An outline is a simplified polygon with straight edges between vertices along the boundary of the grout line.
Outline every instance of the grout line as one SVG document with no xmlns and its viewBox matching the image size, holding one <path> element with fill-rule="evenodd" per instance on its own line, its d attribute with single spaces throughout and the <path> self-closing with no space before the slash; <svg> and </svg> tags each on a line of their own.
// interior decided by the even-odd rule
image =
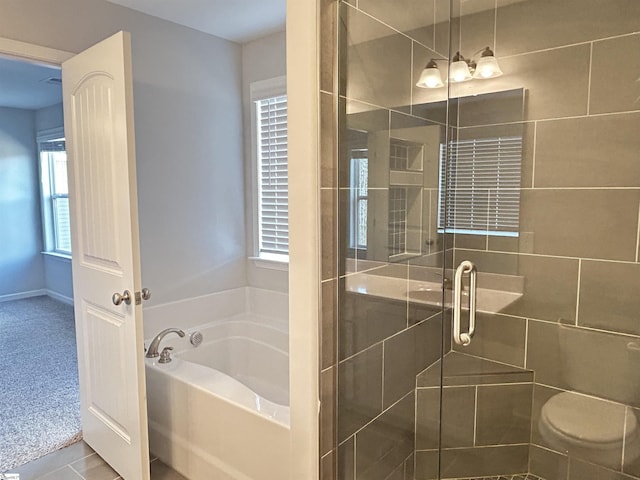
<svg viewBox="0 0 640 480">
<path fill-rule="evenodd" d="M 325 373 L 337 366 L 338 365 L 332 365 L 330 366 L 320 370 L 320 374 Z M 154 460 L 151 461 L 155 461 L 155 458 Z"/>
<path fill-rule="evenodd" d="M 391 339 L 401 334 L 405 333 L 412 328 L 416 328 L 421 325 L 425 322 L 432 320 L 439 316 L 441 314 L 440 310 L 429 317 L 423 319 L 407 328 L 400 330 L 389 336 L 343 359 L 339 360 L 338 364 L 345 362 L 352 359 L 358 355 L 377 346 L 382 345 L 386 341 Z"/>
<path fill-rule="evenodd" d="M 535 385 L 535 372 L 531 392 L 531 400 L 530 404 L 531 408 L 530 412 L 529 429 L 529 438 L 530 450 L 534 443 L 533 439 L 534 427 L 534 416 L 535 394 L 536 390 Z M 531 458 L 531 454 L 530 452 L 529 458 Z M 530 461 L 529 463 L 529 470 L 530 468 Z"/>
<path fill-rule="evenodd" d="M 428 46 L 419 41 L 419 40 L 412 37 L 390 25 L 378 18 L 359 8 L 359 0 L 355 0 L 357 4 L 355 6 L 348 3 L 344 4 L 351 8 L 352 8 L 372 19 L 376 22 L 384 26 L 423 47 L 433 53 L 435 57 L 440 56 L 443 60 L 447 59 L 443 55 L 435 51 L 434 48 Z M 434 36 L 435 39 L 435 33 Z"/>
<path fill-rule="evenodd" d="M 526 124 L 537 122 L 552 122 L 579 119 L 587 119 L 595 117 L 600 117 L 626 115 L 638 115 L 640 112 L 637 110 L 629 110 L 627 111 L 610 112 L 600 113 L 593 113 L 589 115 L 572 115 L 566 116 L 531 119 L 524 119 L 516 121 L 508 122 L 489 123 L 480 125 L 464 126 L 454 127 L 458 130 L 461 131 L 477 129 L 482 127 L 503 126 Z M 431 119 L 425 119 L 427 120 L 433 123 L 444 126 L 444 124 Z M 366 103 L 356 99 L 348 99 L 361 103 Z M 394 110 L 402 114 L 409 115 L 405 112 Z M 416 117 L 424 120 L 426 120 L 422 117 Z M 387 107 L 378 107 L 381 108 L 389 108 Z"/>
<path fill-rule="evenodd" d="M 536 155 L 537 133 L 537 121 L 534 121 L 534 132 L 533 139 L 532 162 L 532 169 L 531 188 L 535 188 L 535 175 Z"/>
<path fill-rule="evenodd" d="M 381 411 L 384 412 L 385 408 L 384 396 L 385 388 L 385 340 L 383 340 L 382 343 L 382 351 L 381 374 Z"/>
<path fill-rule="evenodd" d="M 528 381 L 522 381 L 494 383 L 483 383 L 476 385 L 483 387 L 494 387 L 498 388 L 507 385 L 511 386 L 516 385 L 530 385 L 534 383 L 534 380 Z M 443 385 L 441 389 L 448 389 L 467 388 L 471 385 L 462 384 L 458 385 Z M 420 390 L 440 389 L 441 387 L 438 385 L 434 385 L 432 386 L 427 386 L 425 387 L 419 386 L 415 389 Z M 504 375 L 504 372 L 499 372 L 490 375 Z M 508 373 L 511 374 L 521 375 L 521 372 Z M 470 374 L 470 376 L 477 376 L 474 374 Z M 521 369 L 523 367 L 517 367 Z"/>
<path fill-rule="evenodd" d="M 498 4 L 498 0 L 495 0 L 494 5 L 494 19 L 493 40 L 493 49 L 494 53 L 496 52 L 497 42 L 497 25 L 498 9 L 499 5 Z"/>
<path fill-rule="evenodd" d="M 499 364 L 517 368 L 522 369 L 523 367 L 519 365 L 510 364 L 505 362 L 493 359 L 487 359 L 487 358 L 467 353 L 461 351 L 455 350 L 456 353 L 467 356 L 468 357 L 477 358 L 485 360 L 489 360 L 491 361 Z M 558 323 L 554 321 L 550 323 Z M 522 318 L 526 320 L 526 318 L 522 317 L 520 318 Z"/>
<path fill-rule="evenodd" d="M 356 471 L 357 460 L 356 456 L 357 448 L 356 449 L 357 443 L 356 445 L 357 439 L 355 432 L 353 435 L 353 479 L 357 478 L 357 469 Z"/>
<path fill-rule="evenodd" d="M 582 325 L 577 326 L 570 324 L 558 323 L 558 321 L 552 320 L 546 320 L 540 319 L 530 318 L 531 321 L 538 322 L 571 328 L 579 330 L 588 331 L 592 332 L 612 335 L 624 337 L 635 339 L 639 339 L 640 335 L 636 334 L 632 334 L 624 332 L 620 332 L 611 330 L 607 330 L 590 327 Z M 523 318 L 521 317 L 514 317 L 517 318 Z"/>
<path fill-rule="evenodd" d="M 437 14 L 437 10 L 436 12 L 437 7 L 436 0 L 433 0 L 432 4 L 433 6 L 433 39 L 432 37 L 433 45 L 433 51 L 435 51 L 436 45 L 436 30 L 435 25 L 436 27 Z"/>
<path fill-rule="evenodd" d="M 638 114 L 638 110 L 630 110 L 626 111 L 609 112 L 599 113 L 595 113 L 587 115 L 574 115 L 558 117 L 552 117 L 546 118 L 536 119 L 536 121 L 552 121 L 572 119 L 579 119 L 596 117 L 600 117 L 616 115 L 634 114 Z M 524 123 L 522 122 L 510 122 L 513 123 Z M 466 128 L 473 128 L 471 127 L 463 127 Z M 531 120 L 527 120 L 530 122 Z"/>
<path fill-rule="evenodd" d="M 409 113 L 413 116 L 413 109 L 414 105 L 413 98 L 414 85 L 413 81 L 414 69 L 414 47 L 415 41 L 411 41 L 410 67 L 409 76 L 410 85 L 409 86 L 410 98 L 409 109 Z"/>
<path fill-rule="evenodd" d="M 362 432 L 366 428 L 378 419 L 385 413 L 394 407 L 402 401 L 409 395 L 415 394 L 415 390 L 412 389 L 407 393 L 388 407 L 380 412 L 373 418 L 361 427 L 351 434 L 348 438 L 343 441 L 340 445 L 344 444 L 349 438 L 354 437 L 354 447 L 355 445 L 356 435 Z"/>
<path fill-rule="evenodd" d="M 534 257 L 549 258 L 572 260 L 587 260 L 601 262 L 624 264 L 635 264 L 635 260 L 620 260 L 599 258 L 581 257 L 536 253 L 525 253 L 509 251 L 492 250 L 491 253 L 498 253 L 506 255 L 513 255 Z M 465 251 L 484 252 L 486 251 L 470 248 L 458 248 L 458 250 Z"/>
<path fill-rule="evenodd" d="M 411 276 L 410 271 L 410 265 L 409 262 L 406 266 L 406 285 L 407 297 L 405 313 L 406 317 L 406 329 L 410 328 L 410 306 L 411 302 L 409 300 L 409 292 Z"/>
<path fill-rule="evenodd" d="M 81 479 L 86 480 L 84 476 L 79 473 L 75 468 L 73 468 L 71 464 L 68 464 L 67 467 L 69 467 L 74 473 L 78 475 Z"/>
<path fill-rule="evenodd" d="M 632 36 L 640 34 L 640 31 L 636 31 L 634 32 L 616 35 L 579 42 L 551 47 L 547 48 L 512 54 L 510 55 L 500 56 L 500 59 L 505 58 L 511 58 L 533 54 L 552 51 L 567 48 L 583 45 L 586 45 L 591 43 L 604 41 Z"/>
<path fill-rule="evenodd" d="M 526 443 L 509 443 L 499 444 L 483 445 L 479 445 L 476 447 L 463 446 L 453 447 L 443 447 L 442 450 L 449 450 L 453 451 L 460 450 L 467 450 L 471 448 L 482 449 L 488 449 L 505 447 L 514 446 L 528 446 L 531 444 L 527 442 Z M 417 449 L 416 452 L 425 451 L 438 451 L 438 448 L 433 448 L 429 449 Z M 470 480 L 475 480 L 479 477 L 461 477 L 463 478 L 467 478 Z M 451 480 L 449 477 L 445 480 Z"/>
<path fill-rule="evenodd" d="M 540 382 L 536 382 L 535 385 L 559 391 L 560 392 L 565 392 L 589 398 L 595 400 L 603 402 L 622 407 L 628 407 L 629 405 L 613 400 L 604 397 L 600 397 L 594 394 L 591 394 L 568 389 Z"/>
<path fill-rule="evenodd" d="M 589 68 L 588 82 L 587 101 L 586 110 L 588 116 L 590 112 L 591 87 L 592 80 L 593 60 L 593 54 L 594 44 L 593 40 L 590 44 Z"/>
<path fill-rule="evenodd" d="M 578 264 L 577 290 L 576 299 L 575 322 L 575 326 L 579 326 L 578 320 L 579 314 L 580 290 L 581 292 L 581 277 L 582 259 L 579 259 Z"/>
<path fill-rule="evenodd" d="M 629 408 L 630 407 L 626 406 L 624 411 L 623 422 L 624 422 L 623 426 L 623 430 L 622 453 L 622 457 L 621 462 L 620 471 L 624 471 L 625 459 L 626 442 L 627 428 L 627 417 Z"/>
<path fill-rule="evenodd" d="M 335 449 L 333 447 L 331 450 L 320 457 L 322 459 L 324 459 L 330 455 L 335 453 Z"/>
<path fill-rule="evenodd" d="M 523 368 L 527 369 L 528 344 L 529 326 L 529 321 L 528 317 L 525 321 L 525 329 L 524 350 L 524 364 L 523 362 L 524 367 Z"/>
<path fill-rule="evenodd" d="M 345 439 L 341 442 L 338 443 L 338 447 L 340 447 L 346 444 L 354 435 L 353 433 L 352 435 L 350 435 Z"/>
<path fill-rule="evenodd" d="M 381 346 L 384 340 L 377 342 L 359 351 L 343 359 L 339 360 L 338 365 L 351 360 L 355 358 L 355 357 L 376 347 Z"/>
<path fill-rule="evenodd" d="M 640 206 L 639 204 L 638 224 L 637 234 L 636 243 L 636 253 L 635 260 L 636 264 L 639 260 L 640 248 Z"/>
<path fill-rule="evenodd" d="M 374 107 L 378 109 L 387 110 L 391 112 L 425 121 L 431 123 L 426 126 L 441 126 L 446 127 L 446 123 L 408 113 L 405 111 L 398 110 L 394 108 L 380 105 L 364 100 L 343 95 L 339 95 L 339 99 L 340 98 L 346 101 L 358 103 L 371 107 Z M 619 112 L 622 113 L 639 113 L 636 111 L 632 112 Z M 514 123 L 523 123 L 522 121 L 520 122 L 511 122 Z M 607 115 L 605 114 L 599 114 L 602 115 Z"/>
<path fill-rule="evenodd" d="M 477 430 L 478 398 L 478 385 L 476 385 L 474 389 L 475 390 L 474 395 L 474 421 L 473 442 L 473 446 L 476 447 L 477 445 Z"/>
<path fill-rule="evenodd" d="M 418 401 L 417 380 L 418 376 L 416 374 L 416 380 L 415 384 L 416 386 L 414 398 L 414 428 L 413 430 L 414 434 L 413 439 L 414 437 L 414 452 L 411 454 L 414 455 L 414 466 L 415 464 L 415 446 L 417 445 L 418 429 Z M 405 468 L 405 480 L 406 478 L 406 466 Z"/>
</svg>

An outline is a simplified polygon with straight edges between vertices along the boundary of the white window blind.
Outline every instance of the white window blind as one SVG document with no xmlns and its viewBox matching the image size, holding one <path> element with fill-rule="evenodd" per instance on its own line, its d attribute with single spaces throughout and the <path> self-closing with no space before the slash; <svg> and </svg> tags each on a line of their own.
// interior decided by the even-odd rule
<svg viewBox="0 0 640 480">
<path fill-rule="evenodd" d="M 71 254 L 71 241 L 67 173 L 67 159 L 64 138 L 40 143 L 40 152 L 42 165 L 43 183 L 46 187 L 43 191 L 45 207 L 50 209 L 50 215 L 45 215 L 45 219 L 50 218 L 49 222 L 45 221 L 46 227 L 51 230 L 52 244 L 47 249 L 60 253 Z"/>
<path fill-rule="evenodd" d="M 522 146 L 522 137 L 483 138 L 450 142 L 445 162 L 445 144 L 440 145 L 440 186 L 438 228 L 439 232 L 495 235 L 500 236 L 518 236 L 519 224 L 520 189 Z"/>
<path fill-rule="evenodd" d="M 368 205 L 368 151 L 365 149 L 354 149 L 351 151 L 350 172 L 350 229 L 350 248 L 357 249 L 367 249 L 367 227 Z"/>
<path fill-rule="evenodd" d="M 259 194 L 259 253 L 288 255 L 288 167 L 287 130 L 287 97 L 284 95 L 262 99 L 256 102 L 258 161 L 259 176 L 258 180 Z"/>
</svg>

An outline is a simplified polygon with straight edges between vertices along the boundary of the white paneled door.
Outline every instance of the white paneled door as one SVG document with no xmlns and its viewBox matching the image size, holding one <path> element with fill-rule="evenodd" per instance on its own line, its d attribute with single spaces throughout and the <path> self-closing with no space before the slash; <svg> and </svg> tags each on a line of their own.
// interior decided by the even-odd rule
<svg viewBox="0 0 640 480">
<path fill-rule="evenodd" d="M 142 321 L 142 311 L 136 293 L 141 291 L 137 206 L 130 34 L 120 32 L 63 63 L 62 71 L 72 230 L 73 276 L 83 430 L 85 441 L 126 480 L 149 480 L 149 463 Z M 122 296 L 118 306 L 112 297 L 116 293 Z M 128 303 L 125 291 L 130 292 Z"/>
</svg>

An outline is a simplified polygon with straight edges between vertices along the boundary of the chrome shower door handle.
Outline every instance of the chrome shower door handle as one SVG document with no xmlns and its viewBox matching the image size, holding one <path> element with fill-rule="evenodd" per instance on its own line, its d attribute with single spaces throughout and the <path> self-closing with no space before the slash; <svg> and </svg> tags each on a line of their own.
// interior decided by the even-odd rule
<svg viewBox="0 0 640 480">
<path fill-rule="evenodd" d="M 456 344 L 466 346 L 470 344 L 471 339 L 475 332 L 476 320 L 476 301 L 477 279 L 477 270 L 475 266 L 472 262 L 466 260 L 460 263 L 456 270 L 454 278 L 453 305 L 453 337 Z M 461 314 L 462 310 L 461 306 L 462 296 L 462 278 L 465 273 L 469 273 L 470 280 L 469 291 L 469 330 L 465 333 L 461 333 Z"/>
</svg>

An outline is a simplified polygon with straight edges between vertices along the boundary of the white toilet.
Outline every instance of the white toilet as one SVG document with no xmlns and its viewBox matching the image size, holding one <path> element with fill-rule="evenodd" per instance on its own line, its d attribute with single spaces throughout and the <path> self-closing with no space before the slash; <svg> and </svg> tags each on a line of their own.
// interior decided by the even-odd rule
<svg viewBox="0 0 640 480">
<path fill-rule="evenodd" d="M 609 402 L 574 392 L 562 392 L 551 397 L 542 407 L 538 426 L 540 434 L 553 448 L 573 456 L 590 459 L 594 463 L 619 469 L 621 465 L 623 445 L 625 448 L 625 463 L 631 462 L 640 456 L 640 429 L 635 415 L 631 412 L 625 417 L 625 406 L 618 403 Z M 584 368 L 579 368 L 580 364 L 584 365 L 582 356 L 590 354 L 581 347 L 580 342 L 568 343 L 567 327 L 560 327 L 560 342 L 563 355 L 567 383 L 573 388 L 579 390 L 586 373 Z"/>
</svg>

